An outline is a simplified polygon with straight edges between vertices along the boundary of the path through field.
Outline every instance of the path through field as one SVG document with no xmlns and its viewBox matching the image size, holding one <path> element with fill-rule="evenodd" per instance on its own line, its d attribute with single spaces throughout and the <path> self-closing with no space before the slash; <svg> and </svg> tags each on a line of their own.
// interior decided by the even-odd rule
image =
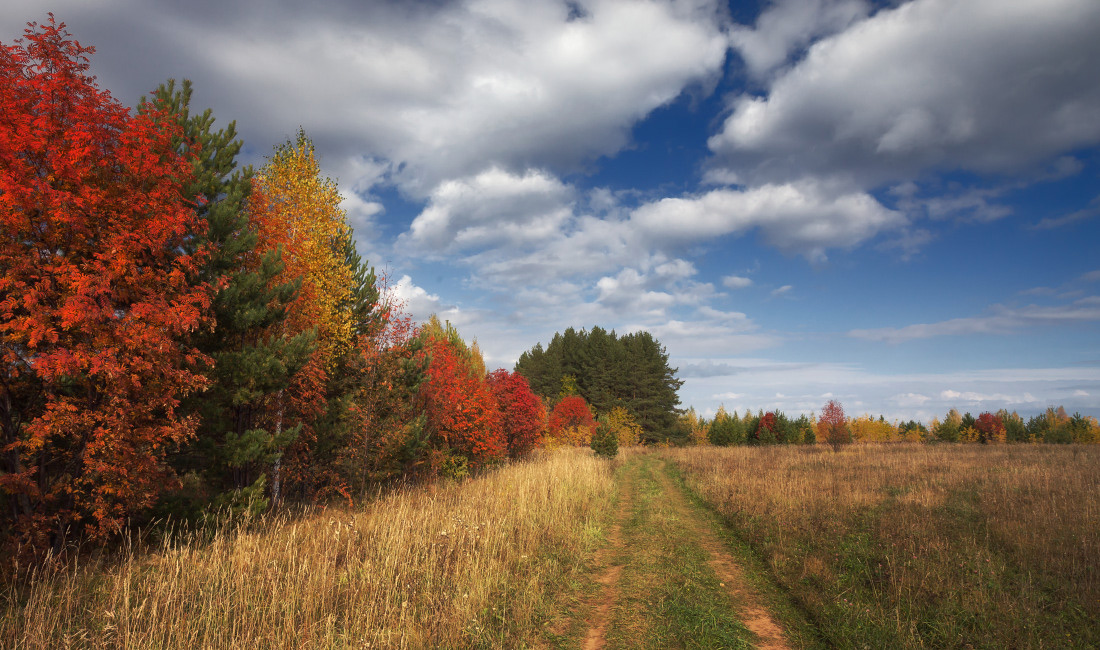
<svg viewBox="0 0 1100 650">
<path fill-rule="evenodd" d="M 651 452 L 631 455 L 620 471 L 620 506 L 606 546 L 597 559 L 596 591 L 575 609 L 587 630 L 580 645 L 587 650 L 648 647 L 727 648 L 763 648 L 775 650 L 790 648 L 784 629 L 773 616 L 716 530 L 721 528 L 702 508 L 692 503 L 666 470 L 666 461 Z"/>
</svg>

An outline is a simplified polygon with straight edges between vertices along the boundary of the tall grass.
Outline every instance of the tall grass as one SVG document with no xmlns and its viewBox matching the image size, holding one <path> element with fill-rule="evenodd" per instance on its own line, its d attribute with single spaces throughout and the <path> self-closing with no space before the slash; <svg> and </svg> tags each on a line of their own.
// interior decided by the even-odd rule
<svg viewBox="0 0 1100 650">
<path fill-rule="evenodd" d="M 777 581 L 795 597 L 832 643 L 846 647 L 1100 647 L 1100 446 L 852 445 L 837 454 L 817 447 L 708 447 L 669 451 L 689 486 L 727 518 L 746 542 L 766 561 Z"/>
<path fill-rule="evenodd" d="M 465 483 L 408 489 L 379 499 L 363 509 L 316 510 L 296 517 L 283 517 L 246 528 L 222 529 L 208 539 L 169 538 L 158 548 L 132 551 L 122 561 L 53 568 L 9 588 L 0 627 L 0 644 L 26 648 L 105 647 L 148 648 L 219 648 L 516 647 L 532 642 L 557 590 L 571 573 L 579 571 L 609 519 L 613 488 L 610 464 L 594 459 L 587 450 L 559 450 L 525 463 L 516 464 Z"/>
</svg>

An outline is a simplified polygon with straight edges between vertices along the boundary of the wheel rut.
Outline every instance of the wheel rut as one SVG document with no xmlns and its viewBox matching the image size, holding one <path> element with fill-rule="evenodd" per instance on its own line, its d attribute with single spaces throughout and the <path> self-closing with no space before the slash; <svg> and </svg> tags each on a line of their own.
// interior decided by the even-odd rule
<svg viewBox="0 0 1100 650">
<path fill-rule="evenodd" d="M 601 585 L 601 591 L 595 604 L 594 611 L 588 622 L 588 629 L 582 645 L 583 650 L 601 650 L 606 647 L 606 636 L 611 618 L 612 609 L 618 598 L 618 584 L 624 565 L 620 558 L 623 548 L 622 527 L 633 506 L 633 481 L 626 474 L 621 487 L 619 509 L 609 534 L 608 544 L 597 556 L 597 564 L 607 566 L 595 581 Z"/>
<path fill-rule="evenodd" d="M 759 643 L 756 647 L 762 650 L 791 650 L 784 630 L 762 603 L 762 598 L 745 579 L 743 569 L 726 549 L 724 544 L 715 533 L 711 525 L 698 515 L 688 502 L 681 488 L 675 485 L 664 470 L 665 461 L 661 460 L 662 466 L 655 474 L 675 509 L 680 513 L 699 546 L 705 550 L 709 556 L 708 563 L 733 601 L 738 605 L 743 624 L 758 637 Z"/>
<path fill-rule="evenodd" d="M 592 579 L 597 589 L 571 607 L 575 633 L 585 630 L 583 637 L 574 635 L 572 642 L 587 650 L 600 650 L 610 647 L 631 647 L 688 641 L 674 634 L 670 637 L 665 619 L 668 611 L 643 613 L 663 601 L 659 593 L 668 593 L 668 567 L 653 559 L 654 547 L 689 549 L 698 566 L 712 572 L 717 584 L 706 601 L 708 607 L 727 612 L 730 623 L 739 622 L 755 639 L 745 634 L 740 641 L 721 641 L 719 647 L 742 647 L 746 643 L 764 650 L 787 650 L 792 647 L 784 628 L 764 603 L 764 598 L 746 577 L 745 571 L 718 534 L 713 523 L 691 503 L 683 489 L 672 480 L 667 470 L 668 461 L 656 455 L 643 452 L 632 455 L 622 468 L 618 507 L 605 544 L 592 559 L 597 571 Z M 664 635 L 660 640 L 649 639 L 649 625 L 657 625 Z M 639 513 L 653 513 L 655 528 L 639 528 L 638 517 L 644 522 L 650 515 Z M 555 647 L 570 647 L 562 644 L 563 639 L 554 642 Z M 654 542 L 654 534 L 666 537 Z M 639 543 L 644 550 L 639 556 Z"/>
</svg>

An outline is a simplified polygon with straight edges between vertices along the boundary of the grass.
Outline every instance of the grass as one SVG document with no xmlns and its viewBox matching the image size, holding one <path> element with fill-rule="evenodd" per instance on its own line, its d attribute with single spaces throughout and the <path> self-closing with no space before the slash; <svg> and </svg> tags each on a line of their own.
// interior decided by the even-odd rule
<svg viewBox="0 0 1100 650">
<path fill-rule="evenodd" d="M 639 453 L 621 466 L 620 471 L 629 475 L 619 479 L 633 486 L 634 502 L 622 529 L 623 545 L 618 559 L 624 566 L 618 584 L 619 593 L 607 636 L 608 648 L 671 648 L 748 648 L 752 635 L 738 619 L 737 610 L 707 562 L 707 553 L 694 541 L 691 526 L 697 523 L 685 509 L 674 501 L 669 491 L 674 488 L 669 482 L 659 480 L 656 457 Z"/>
<path fill-rule="evenodd" d="M 810 615 L 827 643 L 843 647 L 1098 647 L 1100 638 L 1100 448 L 1092 446 L 928 446 L 896 445 L 850 445 L 837 454 L 818 447 L 701 447 L 667 452 L 682 472 L 687 486 L 719 512 L 763 562 L 774 580 Z"/>
<path fill-rule="evenodd" d="M 298 516 L 277 518 L 246 528 L 224 528 L 204 541 L 185 536 L 169 537 L 159 547 L 134 550 L 119 560 L 50 567 L 21 582 L 8 585 L 0 625 L 0 640 L 19 648 L 215 648 L 524 647 L 539 642 L 542 624 L 556 607 L 564 585 L 586 570 L 584 563 L 604 538 L 614 490 L 611 466 L 582 449 L 546 453 L 529 462 L 514 464 L 471 481 L 408 489 L 381 498 L 361 509 L 319 509 Z"/>
</svg>

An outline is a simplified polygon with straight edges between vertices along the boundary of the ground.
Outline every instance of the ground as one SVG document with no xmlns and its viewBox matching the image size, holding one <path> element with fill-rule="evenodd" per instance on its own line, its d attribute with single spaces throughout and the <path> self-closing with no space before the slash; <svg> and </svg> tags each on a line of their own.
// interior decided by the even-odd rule
<svg viewBox="0 0 1100 650">
<path fill-rule="evenodd" d="M 653 648 L 763 648 L 775 650 L 816 645 L 812 634 L 778 592 L 768 587 L 747 551 L 718 519 L 687 492 L 669 462 L 654 452 L 627 453 L 616 473 L 619 501 L 616 517 L 607 530 L 607 543 L 595 559 L 592 584 L 579 590 L 577 597 L 565 607 L 565 612 L 548 627 L 547 647 L 581 647 L 587 650 L 648 647 Z"/>
</svg>

